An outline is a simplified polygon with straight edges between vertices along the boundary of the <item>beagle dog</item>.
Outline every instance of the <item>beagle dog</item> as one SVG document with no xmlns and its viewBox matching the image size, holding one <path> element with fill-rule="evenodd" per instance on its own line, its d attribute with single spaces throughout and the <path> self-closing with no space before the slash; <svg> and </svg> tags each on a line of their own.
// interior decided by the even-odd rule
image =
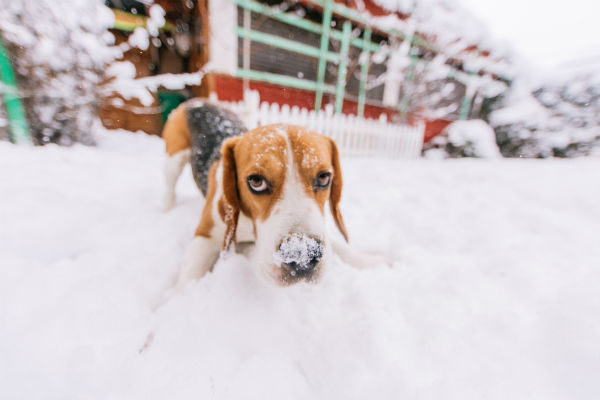
<svg viewBox="0 0 600 400">
<path fill-rule="evenodd" d="M 384 258 L 359 253 L 347 245 L 348 234 L 339 208 L 343 183 L 338 150 L 334 140 L 300 126 L 278 124 L 260 127 L 246 132 L 240 120 L 232 113 L 214 104 L 195 100 L 183 104 L 171 113 L 163 132 L 168 158 L 165 170 L 166 183 L 165 208 L 173 207 L 175 183 L 185 163 L 190 160 L 194 177 L 205 198 L 205 205 L 193 239 L 185 252 L 177 284 L 180 289 L 190 280 L 200 278 L 210 271 L 221 253 L 230 250 L 236 244 L 251 242 L 249 256 L 251 263 L 261 275 L 278 285 L 285 286 L 303 281 L 312 283 L 318 279 L 332 251 L 336 253 L 346 262 L 358 268 L 370 267 L 379 264 L 389 264 Z M 340 235 L 327 234 L 325 226 L 325 209 L 327 203 Z"/>
</svg>

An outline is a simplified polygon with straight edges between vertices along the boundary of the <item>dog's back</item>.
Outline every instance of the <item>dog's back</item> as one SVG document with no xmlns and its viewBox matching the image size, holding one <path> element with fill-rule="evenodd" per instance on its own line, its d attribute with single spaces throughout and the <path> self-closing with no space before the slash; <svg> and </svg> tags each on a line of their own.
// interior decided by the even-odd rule
<svg viewBox="0 0 600 400">
<path fill-rule="evenodd" d="M 238 117 L 232 112 L 212 102 L 199 99 L 193 99 L 183 103 L 171 113 L 165 125 L 162 135 L 165 141 L 167 156 L 165 167 L 165 175 L 166 189 L 164 201 L 164 211 L 172 208 L 175 202 L 175 186 L 179 176 L 185 164 L 189 161 L 191 165 L 194 179 L 201 192 L 206 196 L 208 185 L 208 176 L 211 165 L 220 158 L 221 145 L 227 138 L 243 134 L 247 129 Z"/>
<path fill-rule="evenodd" d="M 193 101 L 186 105 L 186 115 L 191 141 L 191 154 L 190 161 L 194 178 L 198 186 L 204 195 L 206 195 L 208 182 L 208 172 L 213 162 L 220 158 L 220 154 L 221 145 L 227 138 L 243 134 L 247 129 L 237 116 L 232 112 L 212 103 L 206 102 Z"/>
</svg>

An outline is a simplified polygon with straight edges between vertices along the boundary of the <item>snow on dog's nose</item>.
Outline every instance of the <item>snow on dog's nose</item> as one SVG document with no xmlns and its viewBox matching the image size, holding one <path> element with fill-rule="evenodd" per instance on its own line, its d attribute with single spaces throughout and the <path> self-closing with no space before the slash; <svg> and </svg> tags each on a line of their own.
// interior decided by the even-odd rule
<svg viewBox="0 0 600 400">
<path fill-rule="evenodd" d="M 323 257 L 324 251 L 324 247 L 320 239 L 313 236 L 300 233 L 291 233 L 283 238 L 274 256 L 275 260 L 281 267 L 288 274 L 293 278 L 310 278 Z"/>
</svg>

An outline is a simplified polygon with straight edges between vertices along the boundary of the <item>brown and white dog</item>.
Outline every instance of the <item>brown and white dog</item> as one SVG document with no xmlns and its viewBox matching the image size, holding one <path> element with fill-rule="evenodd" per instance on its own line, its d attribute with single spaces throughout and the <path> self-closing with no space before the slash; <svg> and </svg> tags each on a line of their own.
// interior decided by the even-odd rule
<svg viewBox="0 0 600 400">
<path fill-rule="evenodd" d="M 185 103 L 173 112 L 163 131 L 168 157 L 165 174 L 167 183 L 166 208 L 173 206 L 175 182 L 187 160 L 191 158 L 195 178 L 205 197 L 204 209 L 193 239 L 185 253 L 177 284 L 180 289 L 190 280 L 200 278 L 212 269 L 221 252 L 229 250 L 235 243 L 255 242 L 249 256 L 252 264 L 261 274 L 282 287 L 301 281 L 315 281 L 322 271 L 332 250 L 346 262 L 358 268 L 390 263 L 381 257 L 366 255 L 353 250 L 347 243 L 348 236 L 339 207 L 343 183 L 338 150 L 332 139 L 302 127 L 279 124 L 260 127 L 235 136 L 242 126 L 234 115 L 212 104 L 197 101 Z M 327 202 L 336 225 L 343 239 L 327 233 L 325 226 L 325 207 Z M 207 120 L 211 120 L 213 133 L 210 126 L 198 127 Z M 233 129 L 223 134 L 223 126 Z M 211 155 L 211 146 L 216 146 L 217 151 Z M 202 175 L 202 167 L 209 170 L 207 174 Z M 204 190 L 202 176 L 207 176 Z M 194 142 L 203 143 L 195 147 Z"/>
</svg>

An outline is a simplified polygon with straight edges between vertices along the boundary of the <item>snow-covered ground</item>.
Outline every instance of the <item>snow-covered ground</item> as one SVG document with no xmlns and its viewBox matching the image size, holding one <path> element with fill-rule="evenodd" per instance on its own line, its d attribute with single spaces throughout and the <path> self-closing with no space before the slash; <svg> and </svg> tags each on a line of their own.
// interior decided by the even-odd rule
<svg viewBox="0 0 600 400">
<path fill-rule="evenodd" d="M 393 269 L 357 271 L 335 260 L 319 284 L 276 288 L 255 277 L 245 258 L 236 254 L 219 263 L 213 273 L 164 302 L 182 254 L 199 218 L 202 201 L 188 171 L 178 188 L 178 206 L 166 215 L 158 212 L 162 191 L 162 142 L 158 138 L 115 132 L 101 135 L 98 148 L 18 147 L 0 142 L 0 399 L 367 399 L 600 399 L 600 161 L 591 159 L 565 160 L 458 160 L 434 161 L 344 160 L 345 188 L 342 206 L 352 243 L 362 250 L 381 253 L 396 260 Z"/>
</svg>

